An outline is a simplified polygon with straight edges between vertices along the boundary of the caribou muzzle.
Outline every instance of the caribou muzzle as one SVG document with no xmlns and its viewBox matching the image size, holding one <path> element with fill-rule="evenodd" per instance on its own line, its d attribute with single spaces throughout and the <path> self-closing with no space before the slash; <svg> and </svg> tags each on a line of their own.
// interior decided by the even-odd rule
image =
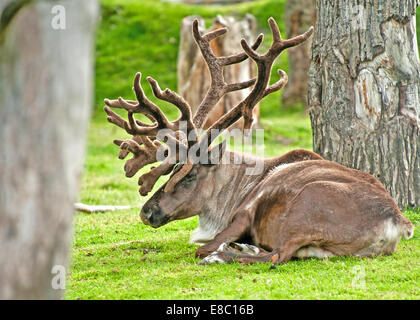
<svg viewBox="0 0 420 320">
<path fill-rule="evenodd" d="M 169 216 L 164 213 L 158 205 L 154 203 L 152 204 L 148 204 L 146 203 L 143 207 L 140 213 L 140 216 L 143 223 L 150 226 L 154 228 L 157 228 L 162 226 L 168 223 L 170 219 Z"/>
</svg>

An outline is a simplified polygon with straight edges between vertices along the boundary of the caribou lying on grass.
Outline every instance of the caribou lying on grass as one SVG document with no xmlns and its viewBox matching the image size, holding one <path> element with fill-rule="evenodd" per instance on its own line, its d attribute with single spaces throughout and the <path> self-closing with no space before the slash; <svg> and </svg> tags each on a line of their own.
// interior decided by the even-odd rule
<svg viewBox="0 0 420 320">
<path fill-rule="evenodd" d="M 226 57 L 216 57 L 210 47 L 210 41 L 225 33 L 227 29 L 219 29 L 204 35 L 200 34 L 196 20 L 193 25 L 193 35 L 207 63 L 211 76 L 211 86 L 193 118 L 189 104 L 180 96 L 169 89 L 162 91 L 155 79 L 147 78 L 156 98 L 172 103 L 181 111 L 180 119 L 169 121 L 160 109 L 145 96 L 140 84 L 140 73 L 136 75 L 133 89 L 138 101 L 114 100 L 105 100 L 108 120 L 127 131 L 133 139 L 113 141 L 121 148 L 119 156 L 123 160 L 130 151 L 135 156 L 127 161 L 124 168 L 127 176 L 131 177 L 144 166 L 158 161 L 159 150 L 165 150 L 165 160 L 139 178 L 140 195 L 148 195 L 159 177 L 171 173 L 169 180 L 147 201 L 140 213 L 142 222 L 156 228 L 172 221 L 199 215 L 199 226 L 191 238 L 195 243 L 206 243 L 197 249 L 196 256 L 203 257 L 202 263 L 238 261 L 245 263 L 270 261 L 274 263 L 284 263 L 292 258 L 327 257 L 348 255 L 368 256 L 392 253 L 402 236 L 410 239 L 414 228 L 410 221 L 404 217 L 381 183 L 369 174 L 325 160 L 311 151 L 295 150 L 280 157 L 267 159 L 243 155 L 247 159 L 240 164 L 223 164 L 225 160 L 231 160 L 239 154 L 225 150 L 225 144 L 212 148 L 207 147 L 217 138 L 211 133 L 214 128 L 223 131 L 243 116 L 245 130 L 252 124 L 252 108 L 265 96 L 282 88 L 287 82 L 287 75 L 279 69 L 281 80 L 269 86 L 271 70 L 274 61 L 283 50 L 300 44 L 312 34 L 312 28 L 304 34 L 288 40 L 282 40 L 276 22 L 270 17 L 269 22 L 273 37 L 273 43 L 266 53 L 261 55 L 255 51 L 262 42 L 261 34 L 251 47 L 242 39 L 243 53 Z M 200 137 L 199 131 L 208 113 L 224 94 L 251 86 L 253 90 L 243 101 L 221 118 Z M 243 61 L 249 57 L 255 61 L 258 69 L 258 77 L 242 83 L 226 84 L 223 77 L 223 67 Z M 198 151 L 200 158 L 207 156 L 211 163 L 194 162 L 189 152 L 185 161 L 181 163 L 181 152 L 194 149 Z M 113 112 L 110 107 L 125 109 L 128 113 L 128 122 Z M 151 124 L 134 119 L 133 113 L 142 113 L 151 120 Z M 258 175 L 247 175 L 247 169 L 259 165 L 263 168 Z M 159 130 L 169 129 L 174 133 L 159 139 Z M 236 245 L 234 241 L 244 241 L 252 245 Z M 169 143 L 176 144 L 176 150 L 166 147 Z M 185 131 L 181 130 L 181 123 L 185 122 Z"/>
</svg>

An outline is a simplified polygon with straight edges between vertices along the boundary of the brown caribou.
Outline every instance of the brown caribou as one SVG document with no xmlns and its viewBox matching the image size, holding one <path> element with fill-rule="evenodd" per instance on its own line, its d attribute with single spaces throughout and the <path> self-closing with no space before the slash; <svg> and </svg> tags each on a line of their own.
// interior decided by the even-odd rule
<svg viewBox="0 0 420 320">
<path fill-rule="evenodd" d="M 414 228 L 410 221 L 404 217 L 381 183 L 369 174 L 325 160 L 313 152 L 304 150 L 294 150 L 280 157 L 267 159 L 225 150 L 225 143 L 212 148 L 207 147 L 217 138 L 212 133 L 215 129 L 223 131 L 242 118 L 246 129 L 251 126 L 253 107 L 265 96 L 282 88 L 287 82 L 287 75 L 279 69 L 281 80 L 269 85 L 272 66 L 275 60 L 283 50 L 298 45 L 311 36 L 312 28 L 304 34 L 284 41 L 274 20 L 270 17 L 269 22 L 273 37 L 273 43 L 266 53 L 260 54 L 255 51 L 262 42 L 261 34 L 251 47 L 242 39 L 241 44 L 244 52 L 232 56 L 216 57 L 209 46 L 210 41 L 226 32 L 225 28 L 201 35 L 196 20 L 193 25 L 193 34 L 211 73 L 211 86 L 193 118 L 190 105 L 180 96 L 169 89 L 162 91 L 155 80 L 147 77 L 156 98 L 172 103 L 180 110 L 181 116 L 175 121 L 169 121 L 159 107 L 146 97 L 140 85 L 140 73 L 136 75 L 133 89 L 138 101 L 116 100 L 105 100 L 105 109 L 109 121 L 124 129 L 131 135 L 132 139 L 113 141 L 121 148 L 119 156 L 123 160 L 130 151 L 135 156 L 127 161 L 124 168 L 127 176 L 131 177 L 144 166 L 159 161 L 158 150 L 164 150 L 165 160 L 139 178 L 140 195 L 148 195 L 160 176 L 171 174 L 167 182 L 155 192 L 142 208 L 140 215 L 143 222 L 155 228 L 172 221 L 199 215 L 199 228 L 193 233 L 192 241 L 203 245 L 197 249 L 196 256 L 204 258 L 201 263 L 238 261 L 243 263 L 262 262 L 284 263 L 294 258 L 345 256 L 345 255 L 368 256 L 391 254 L 402 237 L 411 238 Z M 252 86 L 252 90 L 245 99 L 200 135 L 206 116 L 224 94 Z M 223 66 L 241 62 L 249 57 L 254 60 L 258 69 L 257 78 L 242 83 L 226 84 L 223 77 Z M 183 162 L 182 152 L 194 149 L 198 151 L 200 158 L 204 156 L 210 161 L 194 161 L 189 152 Z M 128 112 L 128 122 L 110 109 L 121 108 Z M 145 123 L 135 119 L 133 113 L 141 113 L 153 122 Z M 263 168 L 259 174 L 247 174 L 248 170 L 259 166 Z M 159 130 L 170 129 L 172 134 L 159 137 Z M 239 156 L 246 160 L 237 165 L 231 160 Z M 250 245 L 237 245 L 236 241 L 244 241 Z M 171 143 L 177 145 L 175 150 L 167 146 Z"/>
</svg>

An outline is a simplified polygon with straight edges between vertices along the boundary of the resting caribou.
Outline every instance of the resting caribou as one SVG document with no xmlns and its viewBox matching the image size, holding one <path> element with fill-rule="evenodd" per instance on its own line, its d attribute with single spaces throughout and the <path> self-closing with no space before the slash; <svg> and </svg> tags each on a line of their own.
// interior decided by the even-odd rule
<svg viewBox="0 0 420 320">
<path fill-rule="evenodd" d="M 141 73 L 136 74 L 133 90 L 138 101 L 130 101 L 120 98 L 116 100 L 105 100 L 108 121 L 124 129 L 131 135 L 132 139 L 114 141 L 120 148 L 119 158 L 123 159 L 131 152 L 134 156 L 125 163 L 126 176 L 131 177 L 146 165 L 159 161 L 158 152 L 163 148 L 166 159 L 139 178 L 140 194 L 144 196 L 150 192 L 160 176 L 170 174 L 168 181 L 154 193 L 142 208 L 140 215 L 144 223 L 156 228 L 173 221 L 199 215 L 199 228 L 193 232 L 192 241 L 203 245 L 197 249 L 196 256 L 204 258 L 201 263 L 238 261 L 245 263 L 270 261 L 275 264 L 286 262 L 293 258 L 342 256 L 346 255 L 367 256 L 391 254 L 402 237 L 411 238 L 414 228 L 410 221 L 404 217 L 381 183 L 369 174 L 325 160 L 313 152 L 304 150 L 294 150 L 280 157 L 267 159 L 241 154 L 246 160 L 239 164 L 224 164 L 226 160 L 237 157 L 238 153 L 226 150 L 224 143 L 209 149 L 216 136 L 210 133 L 217 129 L 221 132 L 243 117 L 245 130 L 251 126 L 253 107 L 267 95 L 280 89 L 287 83 L 287 74 L 279 69 L 280 80 L 270 86 L 271 69 L 275 60 L 283 50 L 298 45 L 310 37 L 312 28 L 302 35 L 284 41 L 274 20 L 270 17 L 269 22 L 274 42 L 265 54 L 255 52 L 264 38 L 261 34 L 251 47 L 245 40 L 240 41 L 244 52 L 232 56 L 216 57 L 210 46 L 210 41 L 226 33 L 225 28 L 201 35 L 197 20 L 193 24 L 193 35 L 207 64 L 211 77 L 211 86 L 193 118 L 190 106 L 181 96 L 168 89 L 163 91 L 152 77 L 147 77 L 156 98 L 172 103 L 179 109 L 181 115 L 176 121 L 169 121 L 159 107 L 146 97 L 140 84 Z M 208 113 L 225 93 L 253 86 L 248 96 L 201 135 L 200 131 Z M 223 77 L 223 67 L 243 61 L 249 57 L 254 60 L 258 69 L 257 78 L 241 83 L 226 84 Z M 182 162 L 181 152 L 194 149 L 211 161 L 206 162 L 194 161 L 189 152 Z M 110 108 L 122 108 L 128 112 L 128 121 L 119 116 Z M 246 170 L 259 165 L 263 168 L 258 175 L 248 175 Z M 140 113 L 150 119 L 151 123 L 142 122 L 134 118 L 134 113 Z M 164 129 L 171 130 L 172 134 L 159 138 L 159 132 Z M 178 147 L 174 150 L 166 147 L 172 142 Z M 234 245 L 238 241 L 244 241 L 251 245 Z"/>
</svg>

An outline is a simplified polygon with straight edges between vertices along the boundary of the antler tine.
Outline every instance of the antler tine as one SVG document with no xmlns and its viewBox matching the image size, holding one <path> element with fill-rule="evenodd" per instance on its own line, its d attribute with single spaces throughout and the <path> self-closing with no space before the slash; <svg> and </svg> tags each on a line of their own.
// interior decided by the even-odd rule
<svg viewBox="0 0 420 320">
<path fill-rule="evenodd" d="M 105 103 L 108 105 L 104 107 L 104 111 L 108 114 L 107 120 L 112 123 L 113 123 L 123 129 L 124 129 L 124 122 L 126 122 L 124 119 L 114 112 L 112 110 L 109 106 L 109 105 L 113 105 L 114 108 L 121 108 L 121 107 L 118 100 L 111 100 L 105 99 Z M 142 122 L 143 121 L 136 120 L 136 123 L 141 126 L 148 127 L 153 127 L 156 125 L 154 124 L 150 124 Z M 149 115 L 145 115 L 153 122 L 155 122 L 154 118 Z"/>
<path fill-rule="evenodd" d="M 132 112 L 128 112 L 128 120 L 130 121 L 124 121 L 123 125 L 126 132 L 133 135 L 134 136 L 152 135 L 156 135 L 159 128 L 156 124 L 151 126 L 149 125 L 143 126 L 144 123 L 138 121 L 138 120 L 134 119 L 134 116 Z"/>
<path fill-rule="evenodd" d="M 226 93 L 240 90 L 250 87 L 256 83 L 257 79 L 255 78 L 253 78 L 253 79 L 238 83 L 235 83 L 226 85 L 225 90 Z"/>
<path fill-rule="evenodd" d="M 225 27 L 223 27 L 208 33 L 205 35 L 201 37 L 204 41 L 209 42 L 214 39 L 226 33 L 227 32 L 227 28 Z"/>
<path fill-rule="evenodd" d="M 305 33 L 292 38 L 287 40 L 282 40 L 282 46 L 283 44 L 282 50 L 299 45 L 305 41 L 312 35 L 314 28 L 312 25 Z"/>
<path fill-rule="evenodd" d="M 124 109 L 121 105 L 119 101 L 120 100 L 116 100 L 104 99 L 104 103 L 110 107 L 113 108 L 117 108 Z M 125 102 L 131 105 L 136 105 L 137 103 L 137 101 L 129 100 L 125 100 Z M 131 109 L 131 106 L 130 107 Z"/>
<path fill-rule="evenodd" d="M 122 160 L 126 158 L 126 157 L 130 152 L 130 151 L 126 149 L 120 148 L 120 152 L 118 156 L 118 158 Z M 139 144 L 139 145 L 143 144 L 142 137 L 140 136 L 133 136 L 132 139 L 133 140 Z M 115 139 L 117 140 L 113 140 L 113 143 L 120 147 L 121 147 L 121 144 L 126 140 L 121 140 Z"/>
<path fill-rule="evenodd" d="M 273 18 L 271 16 L 268 20 L 270 28 L 272 32 L 273 39 L 273 43 L 278 43 L 282 41 L 281 34 L 277 24 Z"/>
<path fill-rule="evenodd" d="M 128 122 L 121 117 L 110 109 L 107 105 L 106 107 L 105 105 L 104 110 L 107 114 L 107 119 L 109 122 L 114 124 L 121 128 L 126 130 L 127 133 L 132 135 L 136 135 L 136 134 L 131 128 Z M 152 134 L 153 132 L 157 127 L 156 125 L 144 123 L 138 120 L 135 120 L 135 121 L 137 125 L 145 128 L 144 130 L 148 133 Z M 111 102 L 117 102 L 118 104 L 118 100 L 114 100 Z"/>
<path fill-rule="evenodd" d="M 181 113 L 179 119 L 174 123 L 178 123 L 180 121 L 186 121 L 187 127 L 188 132 L 197 130 L 196 129 L 193 123 L 192 118 L 191 108 L 187 101 L 179 95 L 173 91 L 167 88 L 163 92 L 161 89 L 157 81 L 151 77 L 147 77 L 147 79 L 150 84 L 155 97 L 162 100 L 170 103 L 176 106 Z M 176 127 L 172 129 L 177 129 Z"/>
<path fill-rule="evenodd" d="M 264 97 L 283 88 L 287 83 L 288 81 L 288 77 L 285 71 L 278 69 L 278 73 L 280 76 L 280 80 L 270 86 L 266 89 L 264 93 Z"/>
<path fill-rule="evenodd" d="M 148 172 L 139 177 L 138 183 L 140 186 L 139 191 L 140 195 L 145 196 L 151 191 L 159 178 L 164 175 L 169 173 L 172 169 L 174 165 L 174 164 L 169 163 L 165 162 L 161 162 L 157 167 L 153 168 Z"/>
<path fill-rule="evenodd" d="M 141 77 L 141 73 L 137 71 L 134 81 L 133 91 L 135 92 L 136 97 L 138 101 L 138 107 L 137 112 L 144 113 L 142 114 L 148 115 L 154 118 L 159 125 L 159 129 L 170 127 L 170 121 L 166 117 L 160 108 L 148 99 L 145 95 L 140 83 Z"/>
<path fill-rule="evenodd" d="M 261 56 L 253 49 L 252 49 L 246 41 L 245 39 L 241 39 L 241 45 L 246 54 L 255 61 L 257 61 L 261 60 L 262 56 Z"/>
<path fill-rule="evenodd" d="M 110 107 L 109 108 L 107 101 L 110 101 L 107 99 L 105 99 L 105 104 L 106 102 L 107 106 L 104 107 L 104 110 L 107 114 L 107 120 L 112 123 L 123 129 L 124 129 L 124 122 L 126 122 L 124 119 L 114 112 L 112 111 Z"/>
<path fill-rule="evenodd" d="M 151 124 L 145 123 L 140 121 L 133 118 L 133 112 L 128 110 L 129 119 L 130 121 L 128 122 L 121 117 L 110 109 L 111 105 L 116 108 L 124 108 L 119 105 L 119 100 L 111 100 L 105 99 L 105 103 L 108 105 L 104 107 L 104 111 L 108 114 L 107 120 L 112 123 L 123 129 L 125 129 L 127 133 L 133 135 L 133 136 L 138 135 L 142 135 L 155 136 L 159 128 L 157 123 Z M 131 107 L 128 109 L 132 110 Z M 132 123 L 130 126 L 130 122 Z"/>
<path fill-rule="evenodd" d="M 248 59 L 248 55 L 243 52 L 238 54 L 224 57 L 219 57 L 218 60 L 223 66 L 226 66 L 242 62 Z M 251 47 L 254 51 L 255 50 L 259 47 L 263 40 L 264 36 L 261 32 L 258 36 L 254 43 Z"/>
<path fill-rule="evenodd" d="M 149 140 L 150 144 L 143 139 L 146 137 L 142 137 L 136 136 L 137 139 L 117 140 L 113 142 L 120 146 L 120 151 L 119 158 L 122 159 L 130 152 L 134 155 L 131 159 L 127 160 L 124 166 L 124 170 L 126 173 L 126 177 L 132 177 L 141 169 L 145 166 L 149 164 L 153 163 L 157 161 L 156 157 L 157 149 L 161 146 L 159 142 L 155 141 L 154 143 Z"/>
<path fill-rule="evenodd" d="M 119 152 L 118 158 L 123 160 L 123 159 L 127 158 L 126 157 L 129 153 L 129 151 L 125 150 L 121 150 L 120 148 L 120 154 Z M 124 140 L 115 139 L 114 141 L 113 139 L 113 143 L 118 146 L 119 146 L 119 148 Z"/>
</svg>

